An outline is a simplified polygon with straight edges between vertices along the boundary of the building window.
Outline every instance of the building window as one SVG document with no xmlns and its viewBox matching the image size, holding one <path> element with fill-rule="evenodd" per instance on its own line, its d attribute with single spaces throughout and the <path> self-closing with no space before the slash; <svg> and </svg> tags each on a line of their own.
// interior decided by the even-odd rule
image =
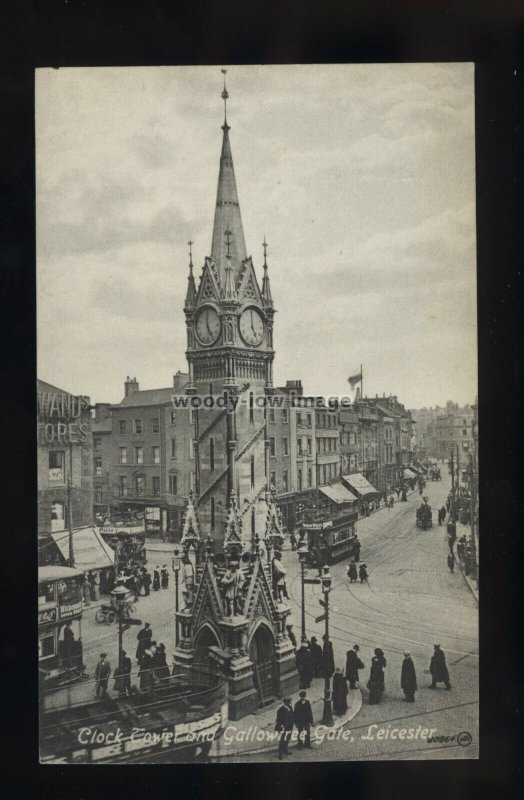
<svg viewBox="0 0 524 800">
<path fill-rule="evenodd" d="M 288 413 L 287 409 L 282 409 L 282 423 L 287 424 L 288 420 Z"/>
<path fill-rule="evenodd" d="M 270 408 L 269 411 L 269 422 L 274 423 L 275 423 L 275 410 L 274 408 Z"/>
<path fill-rule="evenodd" d="M 276 438 L 272 437 L 270 439 L 270 455 L 274 457 L 276 455 L 275 444 L 275 439 Z"/>
<path fill-rule="evenodd" d="M 467 430 L 465 429 L 463 429 L 462 434 L 463 436 L 467 436 Z"/>
<path fill-rule="evenodd" d="M 61 501 L 53 501 L 51 505 L 51 530 L 56 531 L 63 530 L 65 526 L 64 525 L 64 503 Z"/>
<path fill-rule="evenodd" d="M 156 464 L 160 464 L 160 446 L 153 446 L 152 449 L 153 463 Z"/>
<path fill-rule="evenodd" d="M 176 456 L 176 440 L 177 439 L 173 438 L 171 440 L 171 449 L 170 454 L 171 452 L 171 458 L 175 458 Z"/>
<path fill-rule="evenodd" d="M 127 462 L 127 448 L 125 447 L 121 447 L 119 448 L 120 452 L 120 463 L 122 464 L 126 464 Z"/>
<path fill-rule="evenodd" d="M 215 468 L 214 451 L 214 438 L 210 436 L 209 443 L 209 450 L 210 466 L 210 470 L 213 472 Z"/>
<path fill-rule="evenodd" d="M 95 502 L 98 506 L 103 504 L 103 494 L 101 490 L 97 490 L 95 493 Z"/>
<path fill-rule="evenodd" d="M 176 413 L 173 409 L 170 413 L 170 424 L 175 424 L 176 420 Z"/>
<path fill-rule="evenodd" d="M 312 486 L 312 469 L 310 468 L 308 468 L 307 477 L 308 484 L 308 488 L 311 488 Z"/>
<path fill-rule="evenodd" d="M 159 418 L 153 418 L 151 422 L 151 428 L 153 433 L 158 433 L 160 429 Z"/>
<path fill-rule="evenodd" d="M 283 455 L 286 456 L 288 455 L 288 439 L 289 438 L 285 437 L 282 439 Z"/>
<path fill-rule="evenodd" d="M 136 492 L 137 496 L 143 496 L 145 493 L 145 476 L 143 475 L 137 475 L 135 480 L 136 482 Z"/>
<path fill-rule="evenodd" d="M 159 496 L 160 494 L 160 478 L 157 476 L 153 476 L 152 481 L 152 485 L 153 495 L 155 496 Z"/>
<path fill-rule="evenodd" d="M 320 438 L 316 438 L 316 447 L 317 453 L 320 453 L 321 449 L 320 444 Z"/>
<path fill-rule="evenodd" d="M 128 495 L 128 490 L 127 477 L 125 476 L 120 476 L 120 496 L 124 497 Z"/>
<path fill-rule="evenodd" d="M 169 475 L 169 490 L 170 494 L 175 495 L 177 494 L 177 476 L 175 475 Z"/>
<path fill-rule="evenodd" d="M 215 498 L 211 497 L 210 503 L 211 523 L 211 528 L 215 528 Z"/>
<path fill-rule="evenodd" d="M 143 448 L 141 445 L 137 445 L 136 447 L 135 445 L 135 463 L 138 464 L 143 464 Z"/>
<path fill-rule="evenodd" d="M 103 474 L 102 463 L 102 458 L 98 457 L 97 456 L 94 460 L 95 476 L 100 478 Z"/>
<path fill-rule="evenodd" d="M 251 455 L 250 460 L 250 478 L 251 488 L 254 488 L 255 482 L 255 459 L 254 455 Z"/>
<path fill-rule="evenodd" d="M 308 413 L 306 418 L 307 420 L 307 426 L 310 427 L 311 427 L 312 423 L 312 414 L 310 413 Z"/>
<path fill-rule="evenodd" d="M 121 435 L 126 434 L 127 430 L 127 427 L 126 420 L 119 420 L 119 432 Z"/>
<path fill-rule="evenodd" d="M 312 454 L 312 440 L 309 436 L 307 439 L 307 454 L 310 455 Z"/>
<path fill-rule="evenodd" d="M 276 474 L 273 470 L 271 473 L 270 471 L 270 487 L 275 488 L 276 488 Z"/>
<path fill-rule="evenodd" d="M 288 470 L 283 470 L 282 477 L 283 485 L 283 489 L 284 493 L 289 491 L 289 487 Z"/>
<path fill-rule="evenodd" d="M 93 441 L 93 445 L 94 449 L 100 449 L 102 444 L 102 441 L 100 437 L 94 437 Z"/>
<path fill-rule="evenodd" d="M 65 453 L 62 451 L 49 451 L 48 458 L 48 480 L 57 483 L 63 483 L 65 480 L 64 463 L 65 465 Z"/>
<path fill-rule="evenodd" d="M 302 469 L 298 469 L 297 475 L 298 485 L 298 490 L 301 491 L 303 487 L 302 486 Z"/>
<path fill-rule="evenodd" d="M 134 422 L 134 433 L 137 434 L 142 434 L 142 420 L 140 419 L 135 419 Z"/>
<path fill-rule="evenodd" d="M 297 426 L 301 426 L 302 424 L 302 416 L 301 412 L 297 412 L 296 417 Z"/>
<path fill-rule="evenodd" d="M 41 636 L 38 641 L 39 649 L 39 659 L 49 658 L 55 654 L 55 636 L 54 631 L 53 633 Z"/>
</svg>

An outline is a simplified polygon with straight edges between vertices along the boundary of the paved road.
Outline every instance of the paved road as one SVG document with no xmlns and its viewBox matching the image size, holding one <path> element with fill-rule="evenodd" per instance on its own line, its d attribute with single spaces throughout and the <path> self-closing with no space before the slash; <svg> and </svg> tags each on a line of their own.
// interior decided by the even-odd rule
<svg viewBox="0 0 524 800">
<path fill-rule="evenodd" d="M 460 572 L 450 574 L 446 563 L 447 541 L 445 529 L 436 523 L 436 511 L 445 501 L 449 488 L 449 477 L 445 474 L 441 482 L 428 482 L 425 492 L 434 511 L 435 527 L 424 532 L 415 527 L 415 511 L 421 499 L 417 492 L 410 494 L 407 503 L 395 502 L 393 509 L 384 509 L 358 522 L 358 532 L 362 545 L 361 559 L 367 563 L 370 574 L 369 584 L 347 584 L 345 561 L 332 567 L 333 581 L 330 603 L 333 612 L 330 627 L 337 665 L 344 667 L 346 650 L 356 642 L 361 646 L 360 655 L 367 668 L 361 673 L 363 705 L 357 717 L 346 728 L 351 730 L 351 739 L 317 742 L 312 751 L 293 752 L 291 759 L 296 761 L 476 758 L 478 754 L 478 666 L 477 605 Z M 385 696 L 379 706 L 368 706 L 366 685 L 373 648 L 383 648 L 387 660 Z M 430 676 L 426 674 L 434 643 L 439 643 L 446 654 L 453 689 L 429 690 Z M 405 704 L 399 683 L 401 663 L 405 649 L 411 653 L 416 669 L 419 688 L 415 704 Z M 288 570 L 297 636 L 300 631 L 300 586 L 295 553 L 286 553 L 284 557 Z M 306 587 L 307 635 L 321 637 L 323 624 L 315 624 L 314 619 L 322 610 L 318 602 L 319 587 Z M 467 731 L 471 737 L 471 744 L 467 746 L 468 737 L 461 737 L 462 745 L 455 740 L 427 743 L 431 729 L 434 737 L 451 737 Z M 274 760 L 272 753 L 241 757 L 242 761 Z M 413 738 L 400 738 L 396 729 L 413 729 Z"/>
</svg>

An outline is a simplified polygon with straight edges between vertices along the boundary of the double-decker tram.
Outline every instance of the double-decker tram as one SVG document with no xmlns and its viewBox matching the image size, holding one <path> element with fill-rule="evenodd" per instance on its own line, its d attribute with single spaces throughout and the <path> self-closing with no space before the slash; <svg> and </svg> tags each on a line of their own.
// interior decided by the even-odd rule
<svg viewBox="0 0 524 800">
<path fill-rule="evenodd" d="M 87 678 L 83 661 L 81 626 L 83 604 L 82 595 L 83 571 L 63 566 L 50 565 L 38 567 L 38 623 L 39 669 L 42 682 L 46 687 L 62 685 Z"/>
<path fill-rule="evenodd" d="M 356 497 L 339 482 L 328 486 L 319 487 L 317 504 L 313 508 L 305 509 L 303 515 L 300 537 L 305 540 L 313 562 L 320 566 L 334 563 L 344 559 L 355 558 L 358 562 L 360 547 L 356 532 L 356 524 L 358 517 L 358 506 Z"/>
</svg>

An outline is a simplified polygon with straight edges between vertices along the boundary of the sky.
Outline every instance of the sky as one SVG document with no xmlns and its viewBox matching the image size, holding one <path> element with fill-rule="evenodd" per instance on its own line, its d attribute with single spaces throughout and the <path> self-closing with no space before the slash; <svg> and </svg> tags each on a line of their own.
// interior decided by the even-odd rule
<svg viewBox="0 0 524 800">
<path fill-rule="evenodd" d="M 472 63 L 427 64 L 228 66 L 228 124 L 246 244 L 261 282 L 262 240 L 267 237 L 269 274 L 275 308 L 275 386 L 300 378 L 307 394 L 347 395 L 349 374 L 363 364 L 364 394 L 394 395 L 409 408 L 473 402 L 477 391 L 474 79 Z M 222 66 L 38 69 L 36 75 L 38 377 L 75 394 L 89 395 L 92 402 L 120 402 L 126 375 L 136 376 L 142 389 L 172 386 L 172 374 L 187 370 L 184 306 L 188 269 L 188 239 L 192 239 L 196 278 L 210 252 L 223 124 Z"/>
</svg>

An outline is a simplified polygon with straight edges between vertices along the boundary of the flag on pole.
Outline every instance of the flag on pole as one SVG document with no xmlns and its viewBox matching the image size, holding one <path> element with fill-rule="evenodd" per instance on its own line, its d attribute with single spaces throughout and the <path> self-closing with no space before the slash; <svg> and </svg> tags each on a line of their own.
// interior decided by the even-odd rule
<svg viewBox="0 0 524 800">
<path fill-rule="evenodd" d="M 362 379 L 362 371 L 360 367 L 356 370 L 352 371 L 351 375 L 348 378 L 348 382 L 353 390 L 356 384 L 360 383 Z"/>
</svg>

